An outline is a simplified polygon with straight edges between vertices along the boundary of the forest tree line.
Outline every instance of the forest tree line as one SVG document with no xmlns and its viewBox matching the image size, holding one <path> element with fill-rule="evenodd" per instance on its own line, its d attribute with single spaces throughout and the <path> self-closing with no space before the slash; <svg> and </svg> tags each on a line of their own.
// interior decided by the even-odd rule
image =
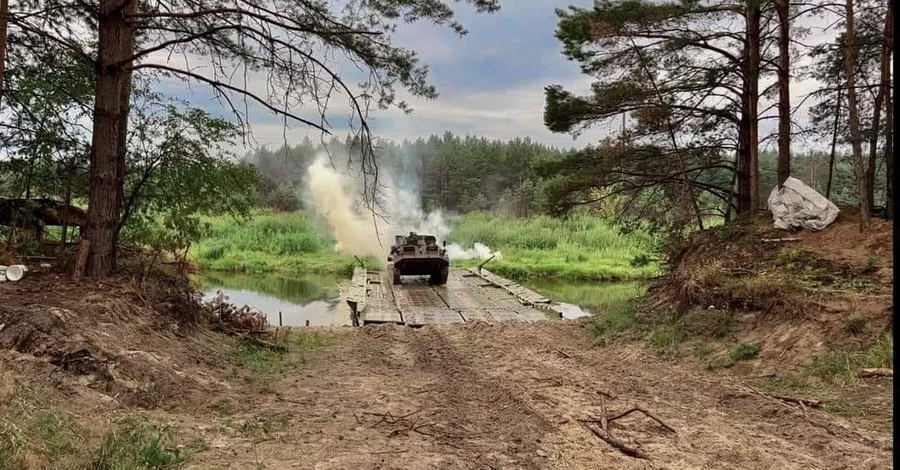
<svg viewBox="0 0 900 470">
<path fill-rule="evenodd" d="M 329 2 L 295 2 L 291 0 L 242 0 L 233 6 L 166 0 L 152 5 L 129 0 L 93 0 L 71 3 L 54 0 L 0 1 L 0 175 L 4 194 L 32 199 L 44 194 L 67 201 L 87 200 L 83 239 L 90 243 L 89 274 L 103 276 L 114 271 L 119 240 L 153 226 L 135 222 L 161 219 L 183 236 L 196 232 L 197 212 L 246 212 L 255 201 L 255 169 L 237 162 L 227 149 L 248 138 L 248 103 L 327 136 L 335 136 L 325 113 L 339 92 L 352 115 L 355 174 L 361 178 L 367 209 L 375 210 L 380 162 L 404 158 L 422 189 L 423 205 L 461 211 L 490 207 L 521 213 L 540 211 L 561 215 L 579 207 L 613 206 L 620 214 L 703 228 L 705 218 L 717 213 L 728 219 L 760 212 L 769 186 L 815 167 L 814 179 L 821 179 L 822 155 L 800 157 L 796 136 L 828 142 L 826 188 L 816 187 L 837 201 L 857 199 L 863 228 L 878 204 L 893 211 L 892 3 L 885 0 L 847 0 L 841 3 L 779 0 L 695 1 L 599 0 L 591 6 L 558 10 L 557 36 L 565 54 L 595 79 L 590 94 L 581 97 L 559 85 L 546 86 L 545 125 L 554 132 L 575 133 L 602 122 L 624 122 L 621 133 L 574 152 L 561 152 L 525 142 L 502 144 L 477 138 L 437 137 L 380 147 L 368 125 L 369 108 L 410 108 L 396 97 L 400 88 L 427 100 L 438 96 L 415 52 L 392 42 L 391 35 L 402 22 L 425 21 L 465 34 L 450 2 L 435 0 L 350 1 L 356 7 L 343 9 Z M 225 114 L 202 109 L 164 93 L 173 83 L 201 85 L 214 95 Z M 811 31 L 801 24 L 828 16 L 822 32 L 833 38 L 822 44 L 806 44 Z M 807 97 L 793 93 L 792 82 L 813 77 L 820 86 Z M 479 12 L 498 12 L 499 0 L 469 0 L 463 3 Z M 363 76 L 339 75 L 338 55 L 353 63 Z M 760 135 L 762 119 L 779 123 L 772 135 Z M 811 102 L 811 118 L 799 123 L 796 110 Z M 295 113 L 296 109 L 315 110 L 315 117 Z M 773 166 L 765 149 L 775 148 Z"/>
<path fill-rule="evenodd" d="M 522 217 L 537 214 L 555 215 L 556 208 L 565 204 L 566 195 L 554 190 L 567 182 L 569 175 L 559 169 L 582 151 L 562 149 L 538 143 L 527 137 L 504 141 L 475 136 L 460 136 L 448 131 L 441 135 L 433 135 L 400 142 L 382 141 L 376 148 L 378 159 L 404 186 L 415 188 L 422 208 L 428 210 L 441 209 L 456 213 L 476 211 L 490 211 L 505 215 Z M 243 161 L 254 166 L 260 174 L 255 205 L 285 211 L 305 209 L 302 194 L 307 175 L 304 170 L 319 155 L 337 155 L 353 147 L 337 139 L 326 142 L 316 142 L 308 138 L 296 145 L 284 145 L 276 149 L 265 147 L 246 154 Z M 850 155 L 843 152 L 836 154 L 833 167 L 829 152 L 809 152 L 792 154 L 792 174 L 843 208 L 858 205 Z M 778 154 L 773 148 L 760 153 L 760 198 L 765 200 L 778 183 Z M 601 210 L 607 214 L 627 217 L 637 215 L 627 209 L 627 196 L 585 205 L 587 210 Z M 704 217 L 724 217 L 728 207 L 717 198 L 703 198 Z M 723 181 L 728 181 L 728 172 L 719 169 L 717 177 Z"/>
</svg>

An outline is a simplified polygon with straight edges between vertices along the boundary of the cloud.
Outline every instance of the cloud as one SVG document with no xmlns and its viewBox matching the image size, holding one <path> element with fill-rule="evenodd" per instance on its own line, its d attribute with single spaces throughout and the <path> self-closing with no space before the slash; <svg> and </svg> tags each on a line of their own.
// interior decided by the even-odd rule
<svg viewBox="0 0 900 470">
<path fill-rule="evenodd" d="M 457 7 L 458 18 L 470 32 L 462 38 L 450 30 L 427 23 L 401 24 L 394 38 L 396 43 L 416 51 L 422 63 L 428 65 L 430 82 L 437 87 L 440 96 L 435 100 L 424 100 L 398 89 L 397 97 L 411 104 L 414 112 L 408 116 L 396 109 L 371 111 L 369 119 L 376 136 L 393 140 L 413 139 L 447 131 L 504 140 L 523 137 L 557 147 L 579 147 L 595 142 L 604 135 L 618 132 L 618 121 L 604 124 L 586 132 L 576 140 L 569 135 L 552 133 L 543 126 L 544 86 L 557 83 L 576 93 L 588 93 L 591 78 L 583 74 L 576 63 L 566 60 L 561 53 L 561 45 L 554 35 L 557 19 L 553 9 L 567 7 L 572 0 L 531 0 L 527 2 L 505 2 L 500 12 L 491 15 L 475 14 L 470 7 Z M 318 138 L 319 131 L 295 122 L 285 128 L 284 119 L 252 101 L 247 106 L 253 133 L 252 145 L 280 146 L 283 142 L 296 143 L 305 137 Z M 220 105 L 207 85 L 196 84 L 188 91 L 180 82 L 169 80 L 163 83 L 165 90 L 217 115 L 226 116 L 231 114 Z M 817 87 L 819 83 L 797 76 L 792 85 L 792 105 L 800 107 L 793 121 L 805 126 L 812 100 L 801 103 L 805 95 Z M 356 122 L 348 122 L 350 111 L 344 96 L 331 99 L 328 119 L 336 136 L 345 136 Z M 268 95 L 265 74 L 259 73 L 248 77 L 248 89 L 261 96 Z M 319 122 L 318 110 L 311 106 L 299 107 L 290 110 L 300 117 Z M 806 39 L 812 42 L 830 41 L 833 35 L 814 29 Z M 763 137 L 777 128 L 777 119 L 763 119 L 760 124 Z M 353 66 L 337 66 L 349 74 L 357 73 Z M 759 109 L 771 108 L 772 100 L 762 100 Z M 241 87 L 244 79 L 239 73 L 232 84 Z M 797 138 L 798 147 L 810 144 Z M 796 62 L 807 63 L 807 58 L 799 56 Z M 357 77 L 348 76 L 348 83 L 355 83 Z M 810 26 L 800 21 L 797 26 Z"/>
</svg>

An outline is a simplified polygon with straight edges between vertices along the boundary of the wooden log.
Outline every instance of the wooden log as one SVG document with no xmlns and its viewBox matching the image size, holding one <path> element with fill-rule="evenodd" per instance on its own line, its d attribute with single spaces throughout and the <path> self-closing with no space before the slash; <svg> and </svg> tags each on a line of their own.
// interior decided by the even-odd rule
<svg viewBox="0 0 900 470">
<path fill-rule="evenodd" d="M 861 370 L 860 375 L 862 377 L 893 377 L 893 370 L 885 368 L 866 368 Z"/>
<path fill-rule="evenodd" d="M 73 280 L 78 281 L 82 276 L 86 270 L 90 248 L 90 241 L 86 239 L 81 241 L 73 273 Z"/>
</svg>

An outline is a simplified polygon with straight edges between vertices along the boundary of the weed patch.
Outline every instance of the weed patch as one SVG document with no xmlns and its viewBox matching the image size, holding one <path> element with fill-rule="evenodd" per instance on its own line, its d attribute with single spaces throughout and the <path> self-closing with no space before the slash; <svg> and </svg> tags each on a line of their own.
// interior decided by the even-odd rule
<svg viewBox="0 0 900 470">
<path fill-rule="evenodd" d="M 287 348 L 287 352 L 276 351 L 243 339 L 238 345 L 234 353 L 234 359 L 237 364 L 249 370 L 256 376 L 264 376 L 283 373 L 306 361 L 304 353 L 329 344 L 335 339 L 334 335 L 303 329 L 296 329 L 288 327 L 284 327 L 279 330 L 276 343 Z"/>
<path fill-rule="evenodd" d="M 752 343 L 739 343 L 730 350 L 729 357 L 732 361 L 736 362 L 749 360 L 755 358 L 761 350 L 761 343 L 756 342 Z"/>
<path fill-rule="evenodd" d="M 0 394 L 0 470 L 23 470 L 33 468 L 47 468 L 59 470 L 153 470 L 169 468 L 184 462 L 190 453 L 204 448 L 202 442 L 195 442 L 181 448 L 176 447 L 175 434 L 171 428 L 154 424 L 140 416 L 128 416 L 114 425 L 112 430 L 102 436 L 79 424 L 76 416 L 49 406 L 38 390 L 23 384 L 17 384 L 13 391 L 7 395 Z"/>
<path fill-rule="evenodd" d="M 669 357 L 676 355 L 681 344 L 685 338 L 685 334 L 680 324 L 673 322 L 656 326 L 647 337 L 647 343 L 658 355 Z"/>
<path fill-rule="evenodd" d="M 152 424 L 144 418 L 136 417 L 129 417 L 118 424 L 117 428 L 106 437 L 96 454 L 91 468 L 95 470 L 153 470 L 167 468 L 183 463 L 187 458 L 188 452 L 176 448 L 174 442 L 174 434 L 171 428 Z"/>
<path fill-rule="evenodd" d="M 611 305 L 594 315 L 586 325 L 586 328 L 590 335 L 596 339 L 601 344 L 608 342 L 612 337 L 623 332 L 631 327 L 634 322 L 634 312 L 632 302 L 628 301 L 623 301 Z"/>
<path fill-rule="evenodd" d="M 893 334 L 883 334 L 870 347 L 862 351 L 846 350 L 835 350 L 829 351 L 822 355 L 815 357 L 808 367 L 808 371 L 811 376 L 817 377 L 825 382 L 841 386 L 854 385 L 858 383 L 858 374 L 861 368 L 893 368 Z"/>
</svg>

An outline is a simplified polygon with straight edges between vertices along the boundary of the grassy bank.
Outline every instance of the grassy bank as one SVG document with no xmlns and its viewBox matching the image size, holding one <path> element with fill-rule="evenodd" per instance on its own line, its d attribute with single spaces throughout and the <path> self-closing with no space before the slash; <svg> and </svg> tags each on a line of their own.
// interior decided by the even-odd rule
<svg viewBox="0 0 900 470">
<path fill-rule="evenodd" d="M 192 247 L 190 252 L 193 262 L 202 269 L 220 271 L 266 272 L 283 271 L 351 275 L 356 262 L 353 257 L 340 254 L 334 251 L 334 241 L 322 236 L 306 214 L 298 212 L 275 213 L 267 211 L 256 211 L 250 220 L 237 220 L 231 217 L 217 217 L 204 219 L 210 225 L 202 239 Z M 366 259 L 367 264 L 375 261 Z"/>
<path fill-rule="evenodd" d="M 526 218 L 506 218 L 484 213 L 469 213 L 458 219 L 451 230 L 450 241 L 471 248 L 475 242 L 483 243 L 493 250 L 502 252 L 501 259 L 491 261 L 487 267 L 494 272 L 518 280 L 529 278 L 552 278 L 564 280 L 628 280 L 645 278 L 658 274 L 657 263 L 639 261 L 653 257 L 654 238 L 645 233 L 637 232 L 626 234 L 610 223 L 600 218 L 581 215 L 577 215 L 565 220 L 542 216 Z M 453 264 L 460 265 L 477 265 L 479 261 L 470 260 Z"/>
<path fill-rule="evenodd" d="M 651 257 L 654 239 L 645 233 L 623 234 L 614 226 L 600 218 L 584 216 L 561 220 L 548 217 L 508 218 L 482 213 L 472 213 L 460 217 L 453 225 L 449 240 L 470 248 L 477 241 L 502 252 L 502 259 L 491 261 L 489 269 L 513 279 L 542 278 L 571 281 L 628 280 L 645 278 L 656 274 L 659 270 L 655 263 L 633 263 L 644 257 Z M 307 215 L 300 212 L 278 213 L 257 210 L 250 220 L 244 221 L 228 217 L 209 218 L 203 221 L 211 225 L 202 238 L 191 250 L 192 259 L 201 269 L 217 271 L 330 273 L 349 275 L 356 263 L 353 257 L 336 253 L 333 249 L 334 241 L 322 235 Z M 453 261 L 454 267 L 475 266 L 479 260 Z M 378 260 L 366 259 L 366 265 L 376 265 Z"/>
<path fill-rule="evenodd" d="M 132 470 L 159 470 L 173 468 L 183 463 L 192 453 L 203 450 L 206 446 L 201 440 L 181 440 L 173 428 L 152 422 L 142 414 L 130 413 L 112 421 L 98 423 L 96 419 L 88 419 L 66 410 L 60 404 L 50 403 L 42 390 L 12 379 L 5 375 L 0 375 L 0 379 L 8 381 L 0 389 L 0 470 L 21 470 L 33 468 L 61 469 Z"/>
</svg>

